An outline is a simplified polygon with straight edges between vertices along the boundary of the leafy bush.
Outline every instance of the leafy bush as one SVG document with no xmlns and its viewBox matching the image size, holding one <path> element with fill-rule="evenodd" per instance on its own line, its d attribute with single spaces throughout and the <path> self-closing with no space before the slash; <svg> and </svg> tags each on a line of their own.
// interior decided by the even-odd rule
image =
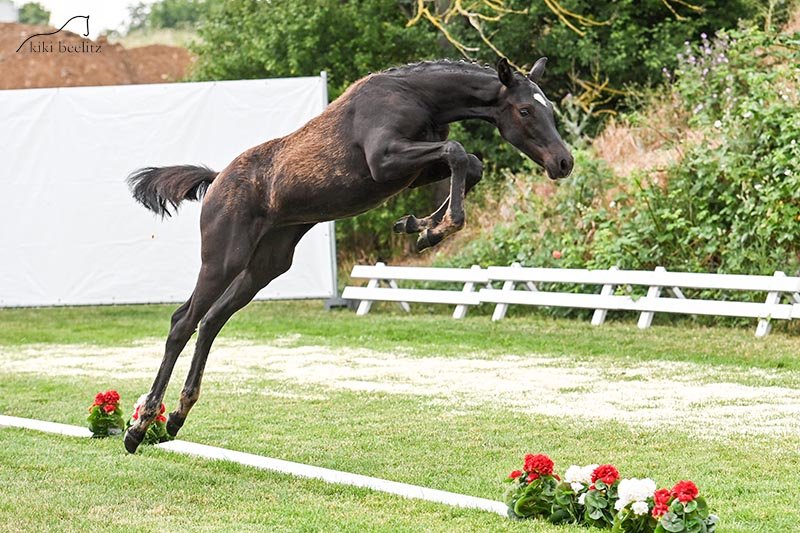
<svg viewBox="0 0 800 533">
<path fill-rule="evenodd" d="M 202 40 L 193 49 L 198 55 L 198 63 L 194 75 L 196 79 L 245 79 L 286 76 L 313 76 L 327 70 L 331 97 L 336 98 L 350 84 L 368 73 L 396 65 L 437 56 L 439 52 L 435 30 L 422 26 L 406 28 L 407 14 L 395 0 L 362 0 L 343 2 L 336 0 L 312 0 L 301 2 L 255 2 L 251 0 L 231 0 L 214 5 L 199 33 Z"/>
<path fill-rule="evenodd" d="M 567 92 L 571 75 L 587 80 L 608 78 L 612 87 L 619 89 L 629 86 L 641 87 L 661 83 L 661 68 L 674 66 L 683 42 L 705 31 L 709 33 L 726 28 L 735 28 L 741 19 L 753 19 L 762 15 L 761 2 L 754 0 L 691 0 L 687 2 L 670 0 L 619 0 L 612 2 L 599 2 L 591 0 L 561 0 L 560 4 L 569 11 L 599 24 L 581 24 L 576 17 L 563 17 L 585 35 L 578 33 L 555 15 L 550 1 L 513 0 L 505 3 L 519 13 L 509 14 L 490 26 L 493 43 L 511 58 L 520 63 L 531 63 L 539 56 L 549 56 L 548 75 L 543 85 L 555 95 L 562 96 Z M 479 47 L 481 59 L 492 60 L 494 53 L 482 44 L 473 29 L 466 25 L 453 28 L 455 34 L 470 46 Z"/>
<path fill-rule="evenodd" d="M 176 28 L 186 29 L 194 27 L 206 18 L 213 4 L 223 0 L 160 0 L 151 4 L 141 2 L 129 7 L 130 21 L 128 25 L 128 31 L 134 30 Z"/>
<path fill-rule="evenodd" d="M 704 34 L 698 43 L 684 45 L 670 91 L 690 111 L 694 142 L 685 145 L 683 158 L 662 172 L 640 172 L 627 181 L 617 177 L 589 151 L 577 151 L 575 173 L 562 183 L 551 197 L 520 197 L 512 221 L 498 225 L 490 235 L 467 246 L 459 256 L 443 262 L 463 266 L 474 264 L 509 264 L 515 260 L 527 265 L 600 268 L 652 269 L 659 264 L 671 270 L 766 274 L 779 270 L 795 276 L 800 266 L 800 115 L 797 111 L 800 80 L 800 36 L 773 35 L 754 29 L 718 33 L 712 40 Z"/>
<path fill-rule="evenodd" d="M 18 13 L 19 22 L 23 24 L 40 25 L 48 25 L 51 14 L 52 13 L 39 3 L 37 2 L 28 2 L 21 6 Z"/>
<path fill-rule="evenodd" d="M 797 271 L 800 246 L 800 117 L 797 111 L 797 88 L 800 83 L 799 41 L 751 29 L 728 33 L 722 32 L 712 42 L 704 35 L 699 45 L 688 45 L 681 55 L 674 90 L 692 113 L 690 124 L 701 136 L 701 140 L 687 150 L 681 163 L 668 170 L 666 184 L 660 185 L 648 176 L 638 176 L 634 191 L 622 201 L 618 216 L 604 224 L 595 237 L 591 266 L 618 264 L 623 267 L 648 269 L 660 264 L 683 270 L 770 274 L 775 270 Z"/>
</svg>

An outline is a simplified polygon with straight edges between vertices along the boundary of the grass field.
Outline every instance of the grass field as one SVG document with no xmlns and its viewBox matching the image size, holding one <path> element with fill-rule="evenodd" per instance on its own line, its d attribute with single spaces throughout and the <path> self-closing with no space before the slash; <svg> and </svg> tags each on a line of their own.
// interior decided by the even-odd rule
<svg viewBox="0 0 800 533">
<path fill-rule="evenodd" d="M 580 321 L 519 317 L 492 324 L 484 315 L 456 322 L 441 314 L 402 315 L 383 309 L 362 318 L 348 311 L 324 312 L 319 302 L 252 304 L 228 324 L 210 360 L 202 397 L 180 435 L 183 439 L 492 499 L 503 499 L 503 478 L 527 452 L 550 454 L 560 472 L 572 463 L 611 462 L 627 477 L 654 477 L 659 486 L 692 478 L 722 519 L 721 532 L 792 532 L 800 521 L 795 494 L 800 482 L 800 416 L 800 374 L 797 360 L 800 338 L 779 332 L 760 340 L 748 329 L 657 326 L 642 332 L 629 322 L 611 322 L 598 329 Z M 464 510 L 172 454 L 149 447 L 129 457 L 118 440 L 85 440 L 0 428 L 0 530 L 224 531 L 584 531 L 575 527 L 513 522 L 484 512 Z M 124 306 L 116 307 L 0 310 L 0 413 L 81 425 L 95 391 L 114 387 L 122 394 L 125 409 L 149 387 L 173 306 Z M 173 406 L 189 362 L 183 355 L 167 396 L 168 408 Z"/>
</svg>

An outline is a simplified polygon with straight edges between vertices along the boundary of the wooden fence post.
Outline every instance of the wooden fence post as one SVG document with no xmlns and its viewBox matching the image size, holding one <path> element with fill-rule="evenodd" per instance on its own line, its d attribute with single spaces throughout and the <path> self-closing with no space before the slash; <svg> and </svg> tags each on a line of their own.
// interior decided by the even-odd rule
<svg viewBox="0 0 800 533">
<path fill-rule="evenodd" d="M 645 311 L 641 313 L 637 324 L 639 329 L 646 329 L 650 327 L 654 316 L 654 312 Z M 660 297 L 662 286 L 652 286 L 648 288 L 647 297 L 649 299 L 654 299 Z M 657 266 L 654 272 L 666 272 L 665 267 Z"/>
<path fill-rule="evenodd" d="M 771 330 L 771 323 L 769 319 L 759 319 L 759 320 L 755 335 L 757 337 L 763 337 L 769 334 Z M 774 291 L 768 293 L 765 303 L 767 305 L 779 304 L 782 292 Z M 785 277 L 785 273 L 781 271 L 776 271 L 774 274 L 775 277 Z"/>
<path fill-rule="evenodd" d="M 509 305 L 502 303 L 498 303 L 495 308 L 492 317 L 492 321 L 502 320 L 506 315 Z M 508 280 L 504 282 L 502 289 L 504 291 L 513 291 L 515 287 L 515 281 Z M 519 262 L 514 262 L 510 267 L 518 268 L 521 266 Z"/>
<path fill-rule="evenodd" d="M 469 306 L 462 304 L 458 304 L 453 313 L 453 319 L 461 319 L 465 317 Z M 465 283 L 462 292 L 474 292 L 475 288 L 475 283 L 470 281 Z M 473 271 L 482 269 L 477 265 L 473 265 L 471 268 Z"/>
<path fill-rule="evenodd" d="M 592 326 L 598 326 L 604 323 L 607 313 L 607 309 L 596 309 L 593 314 L 591 322 Z M 607 284 L 602 287 L 600 295 L 604 296 L 608 296 L 612 295 L 616 286 L 611 284 Z M 617 271 L 619 267 L 613 266 L 608 269 L 611 271 Z"/>
</svg>

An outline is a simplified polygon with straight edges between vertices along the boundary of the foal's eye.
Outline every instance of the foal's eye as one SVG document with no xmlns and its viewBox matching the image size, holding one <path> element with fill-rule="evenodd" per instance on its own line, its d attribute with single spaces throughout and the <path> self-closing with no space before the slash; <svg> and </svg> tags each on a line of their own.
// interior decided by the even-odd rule
<svg viewBox="0 0 800 533">
<path fill-rule="evenodd" d="M 527 109 L 520 109 L 519 112 L 521 116 L 526 117 L 529 115 L 529 110 Z"/>
</svg>

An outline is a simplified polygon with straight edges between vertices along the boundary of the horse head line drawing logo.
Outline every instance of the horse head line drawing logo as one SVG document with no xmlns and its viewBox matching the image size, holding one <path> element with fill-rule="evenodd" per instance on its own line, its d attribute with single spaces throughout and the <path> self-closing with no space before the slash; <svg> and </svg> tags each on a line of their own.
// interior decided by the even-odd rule
<svg viewBox="0 0 800 533">
<path fill-rule="evenodd" d="M 86 32 L 82 35 L 85 37 L 89 37 L 89 15 L 81 16 L 83 15 L 78 15 L 72 17 L 63 24 L 58 30 L 51 32 L 34 34 L 26 38 L 20 45 L 16 51 L 18 53 L 27 42 L 36 37 L 41 36 L 53 35 L 58 33 L 62 31 L 71 21 L 77 18 L 81 18 L 85 19 L 86 23 Z"/>
</svg>

